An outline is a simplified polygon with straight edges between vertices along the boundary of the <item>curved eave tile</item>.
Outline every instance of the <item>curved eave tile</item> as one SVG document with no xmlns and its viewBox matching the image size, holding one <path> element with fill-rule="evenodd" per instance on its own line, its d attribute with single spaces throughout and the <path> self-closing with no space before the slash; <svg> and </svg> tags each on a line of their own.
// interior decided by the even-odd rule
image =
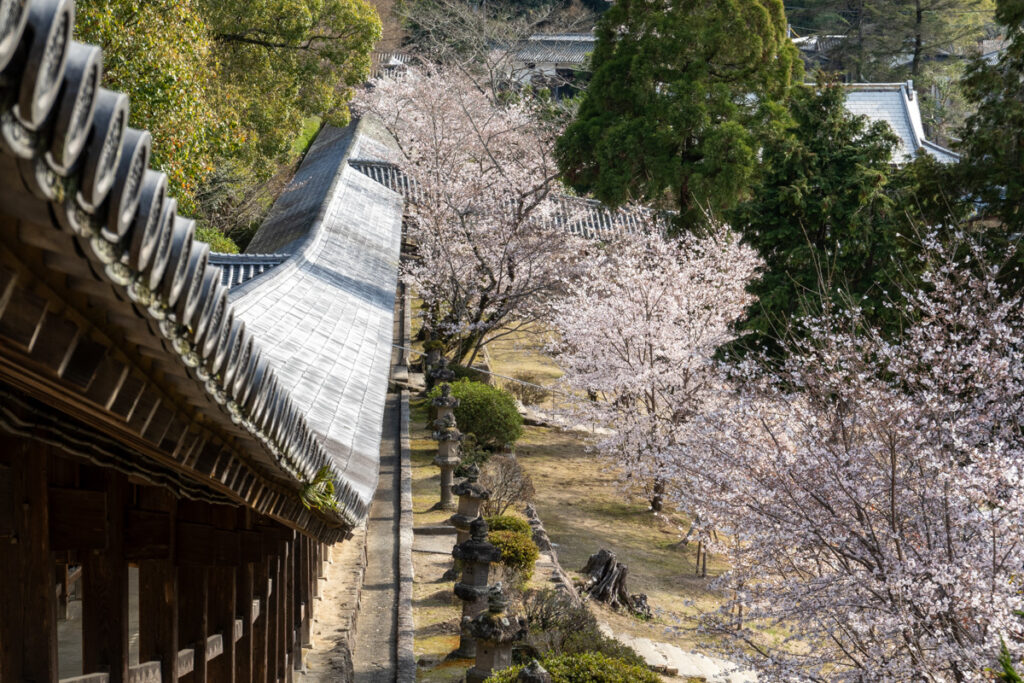
<svg viewBox="0 0 1024 683">
<path fill-rule="evenodd" d="M 60 258 L 88 260 L 97 279 L 119 291 L 121 309 L 110 315 L 146 315 L 175 362 L 231 417 L 236 428 L 263 445 L 259 460 L 272 463 L 278 479 L 291 483 L 292 500 L 273 502 L 273 510 L 285 512 L 296 523 L 308 522 L 310 515 L 297 503 L 299 488 L 323 466 L 336 462 L 318 441 L 297 437 L 310 432 L 303 405 L 289 396 L 290 372 L 281 377 L 274 354 L 262 353 L 258 327 L 236 325 L 237 314 L 228 302 L 218 268 L 210 263 L 208 248 L 194 239 L 194 222 L 177 215 L 163 174 L 149 170 L 150 134 L 128 127 L 128 97 L 100 88 L 100 50 L 73 41 L 74 0 L 32 0 L 25 4 L 14 2 L 0 19 L 0 213 L 39 225 L 48 224 L 75 237 L 86 253 L 71 248 Z M 320 511 L 316 514 L 336 526 L 351 526 L 365 516 L 367 506 L 345 485 L 343 468 L 332 471 L 342 503 L 337 511 Z"/>
</svg>

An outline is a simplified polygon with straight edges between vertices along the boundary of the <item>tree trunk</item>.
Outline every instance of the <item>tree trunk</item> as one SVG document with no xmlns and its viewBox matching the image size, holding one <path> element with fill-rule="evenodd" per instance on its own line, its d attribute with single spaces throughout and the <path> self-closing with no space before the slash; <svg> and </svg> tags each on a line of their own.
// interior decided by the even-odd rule
<svg viewBox="0 0 1024 683">
<path fill-rule="evenodd" d="M 915 0 L 914 50 L 911 65 L 911 76 L 916 79 L 919 73 L 923 47 L 923 10 L 921 0 Z"/>
<path fill-rule="evenodd" d="M 655 481 L 650 499 L 650 504 L 652 512 L 661 512 L 663 508 L 665 488 L 666 488 L 664 480 L 658 477 Z"/>
<path fill-rule="evenodd" d="M 583 592 L 613 608 L 625 608 L 641 616 L 650 617 L 650 611 L 645 595 L 629 595 L 626 585 L 629 567 L 616 561 L 615 554 L 605 549 L 601 549 L 590 557 L 581 572 L 588 577 Z"/>
</svg>

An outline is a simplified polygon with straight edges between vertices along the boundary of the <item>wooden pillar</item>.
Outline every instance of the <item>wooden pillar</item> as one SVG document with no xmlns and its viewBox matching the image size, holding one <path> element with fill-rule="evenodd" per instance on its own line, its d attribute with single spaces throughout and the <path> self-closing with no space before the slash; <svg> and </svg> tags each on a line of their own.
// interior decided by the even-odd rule
<svg viewBox="0 0 1024 683">
<path fill-rule="evenodd" d="M 49 548 L 47 485 L 47 452 L 43 445 L 0 434 L 0 681 L 56 681 L 58 676 L 57 659 L 57 607 L 54 567 Z"/>
<path fill-rule="evenodd" d="M 206 683 L 207 679 L 206 644 L 209 631 L 207 608 L 209 586 L 207 568 L 199 565 L 187 564 L 179 567 L 179 644 L 182 649 L 190 648 L 194 649 L 194 663 L 192 673 L 180 679 L 191 683 Z"/>
<path fill-rule="evenodd" d="M 242 632 L 240 640 L 236 643 L 235 660 L 236 673 L 235 678 L 238 682 L 246 683 L 253 680 L 254 629 L 253 620 L 254 578 L 254 562 L 245 562 L 239 568 L 236 574 L 236 594 L 237 604 L 236 609 L 238 616 L 242 623 Z"/>
<path fill-rule="evenodd" d="M 108 471 L 103 473 L 106 492 L 106 549 L 92 550 L 83 554 L 82 589 L 82 619 L 83 671 L 87 673 L 109 672 L 109 683 L 127 683 L 129 656 L 128 647 L 128 566 L 124 551 L 124 533 L 127 498 L 127 481 L 120 473 Z"/>
<path fill-rule="evenodd" d="M 176 514 L 176 501 L 172 495 L 155 488 L 144 488 L 140 494 L 140 504 L 149 509 L 165 513 L 167 520 L 167 552 L 163 558 L 139 560 L 139 644 L 140 662 L 159 660 L 161 664 L 161 681 L 177 681 L 179 676 L 178 653 L 181 648 L 179 644 L 179 582 L 174 550 Z"/>
<path fill-rule="evenodd" d="M 171 560 L 147 560 L 139 562 L 139 644 L 140 662 L 159 660 L 161 664 L 161 680 L 176 681 L 179 675 L 178 671 L 179 631 L 178 598 L 179 594 L 177 569 Z"/>
<path fill-rule="evenodd" d="M 283 661 L 283 639 L 281 635 L 282 606 L 282 569 L 281 544 L 274 540 L 273 545 L 275 551 L 269 558 L 270 582 L 270 594 L 268 602 L 267 618 L 268 640 L 268 659 L 267 680 L 271 683 L 278 681 L 280 672 L 279 661 Z"/>
<path fill-rule="evenodd" d="M 310 538 L 300 534 L 299 546 L 301 550 L 300 556 L 301 571 L 299 575 L 299 583 L 301 603 L 305 609 L 301 611 L 299 650 L 300 654 L 302 647 L 311 647 L 311 627 L 313 610 L 312 589 L 312 568 L 311 553 L 312 543 Z"/>
<path fill-rule="evenodd" d="M 278 681 L 287 681 L 290 673 L 289 655 L 291 650 L 291 632 L 290 611 L 291 595 L 288 587 L 291 561 L 290 550 L 290 544 L 286 541 L 279 541 L 278 545 L 279 553 L 279 573 L 275 588 L 277 596 L 277 663 L 276 674 Z"/>
<path fill-rule="evenodd" d="M 270 630 L 267 624 L 273 624 L 271 608 L 272 598 L 269 589 L 269 583 L 272 573 L 270 569 L 272 559 L 265 556 L 254 564 L 253 582 L 254 590 L 254 595 L 260 602 L 260 613 L 252 623 L 253 655 L 253 664 L 251 680 L 255 683 L 268 683 L 268 667 L 269 655 L 268 638 Z"/>
<path fill-rule="evenodd" d="M 288 603 L 288 642 L 290 650 L 288 654 L 289 667 L 286 676 L 289 682 L 292 678 L 292 671 L 301 668 L 300 617 L 300 604 L 301 564 L 300 559 L 301 535 L 296 532 L 291 531 L 289 572 L 287 577 Z"/>
<path fill-rule="evenodd" d="M 234 638 L 234 630 L 236 611 L 236 568 L 232 566 L 216 566 L 208 569 L 209 583 L 209 598 L 208 609 L 210 634 L 222 634 L 223 653 L 209 662 L 208 675 L 209 680 L 219 683 L 235 683 L 235 658 L 236 644 Z"/>
<path fill-rule="evenodd" d="M 313 544 L 314 555 L 313 570 L 313 598 L 320 598 L 320 578 L 323 574 L 323 544 L 318 541 Z"/>
</svg>

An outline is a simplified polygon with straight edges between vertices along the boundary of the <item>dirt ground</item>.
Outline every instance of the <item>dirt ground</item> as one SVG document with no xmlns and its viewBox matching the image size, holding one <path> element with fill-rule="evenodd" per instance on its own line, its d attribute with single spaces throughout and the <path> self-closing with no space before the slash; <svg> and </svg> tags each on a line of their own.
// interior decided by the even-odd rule
<svg viewBox="0 0 1024 683">
<path fill-rule="evenodd" d="M 694 617 L 700 612 L 715 608 L 721 599 L 707 584 L 726 567 L 716 557 L 709 555 L 707 579 L 695 575 L 696 544 L 679 547 L 678 542 L 688 526 L 686 519 L 675 515 L 653 515 L 644 501 L 633 499 L 621 488 L 617 471 L 585 449 L 586 435 L 541 427 L 527 427 L 525 435 L 517 445 L 517 457 L 532 477 L 536 491 L 535 505 L 557 550 L 562 567 L 571 573 L 581 569 L 590 555 L 603 547 L 613 551 L 629 568 L 629 592 L 647 594 L 655 618 L 646 622 L 597 606 L 598 616 L 617 632 L 671 642 L 684 648 L 696 642 Z"/>
<path fill-rule="evenodd" d="M 399 50 L 403 42 L 405 34 L 402 24 L 396 12 L 397 3 L 393 0 L 369 0 L 371 5 L 376 9 L 382 24 L 382 38 L 375 47 L 376 52 L 394 52 Z"/>
</svg>

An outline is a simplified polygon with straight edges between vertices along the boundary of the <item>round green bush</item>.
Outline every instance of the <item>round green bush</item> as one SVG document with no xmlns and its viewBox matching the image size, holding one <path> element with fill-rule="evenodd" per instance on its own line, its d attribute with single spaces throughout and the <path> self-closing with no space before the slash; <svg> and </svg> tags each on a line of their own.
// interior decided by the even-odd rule
<svg viewBox="0 0 1024 683">
<path fill-rule="evenodd" d="M 524 518 L 513 515 L 496 515 L 485 518 L 489 531 L 510 531 L 518 533 L 532 539 L 532 529 L 529 524 Z"/>
<path fill-rule="evenodd" d="M 661 683 L 662 678 L 645 667 L 614 658 L 595 652 L 588 652 L 579 654 L 560 655 L 543 659 L 541 663 L 551 675 L 553 683 Z M 486 683 L 515 683 L 522 666 L 515 666 L 495 673 L 486 679 Z"/>
<path fill-rule="evenodd" d="M 522 436 L 522 418 L 511 395 L 499 389 L 482 383 L 461 379 L 451 384 L 451 394 L 461 402 L 454 410 L 456 421 L 461 432 L 474 434 L 479 445 L 489 449 L 495 449 L 514 442 Z M 434 387 L 428 395 L 431 400 L 440 394 L 440 387 Z"/>
<path fill-rule="evenodd" d="M 524 582 L 529 580 L 532 575 L 535 563 L 539 556 L 539 549 L 531 538 L 515 531 L 501 530 L 488 532 L 488 541 L 498 548 L 502 552 L 500 564 L 518 571 Z"/>
</svg>

